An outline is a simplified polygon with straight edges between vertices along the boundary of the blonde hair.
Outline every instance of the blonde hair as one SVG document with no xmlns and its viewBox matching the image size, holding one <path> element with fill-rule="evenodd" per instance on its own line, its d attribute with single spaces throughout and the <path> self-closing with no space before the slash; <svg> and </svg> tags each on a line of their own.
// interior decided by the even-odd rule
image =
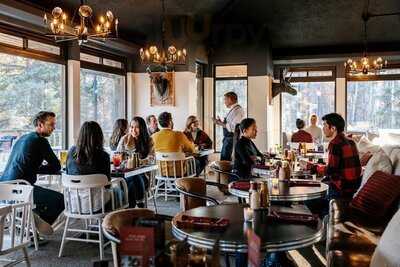
<svg viewBox="0 0 400 267">
<path fill-rule="evenodd" d="M 188 117 L 186 122 L 185 131 L 186 132 L 191 132 L 191 126 L 194 122 L 198 120 L 196 116 L 192 115 Z"/>
</svg>

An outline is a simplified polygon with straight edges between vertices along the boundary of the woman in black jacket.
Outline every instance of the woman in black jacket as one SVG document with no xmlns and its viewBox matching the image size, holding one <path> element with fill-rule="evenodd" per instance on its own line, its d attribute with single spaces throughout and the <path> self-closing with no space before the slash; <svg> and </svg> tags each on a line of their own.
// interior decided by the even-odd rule
<svg viewBox="0 0 400 267">
<path fill-rule="evenodd" d="M 252 139 L 255 139 L 257 135 L 257 128 L 256 121 L 251 118 L 245 118 L 240 122 L 239 128 L 241 136 L 236 143 L 234 153 L 234 172 L 238 175 L 243 179 L 247 179 L 251 177 L 251 171 L 252 167 L 256 162 L 258 158 L 263 158 L 263 154 L 258 150 Z"/>
</svg>

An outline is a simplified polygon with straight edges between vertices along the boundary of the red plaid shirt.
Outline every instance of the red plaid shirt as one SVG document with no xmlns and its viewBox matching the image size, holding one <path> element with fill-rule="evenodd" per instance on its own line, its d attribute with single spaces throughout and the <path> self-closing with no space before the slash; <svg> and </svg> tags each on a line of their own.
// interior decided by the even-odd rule
<svg viewBox="0 0 400 267">
<path fill-rule="evenodd" d="M 342 134 L 338 134 L 329 144 L 328 149 L 328 164 L 326 170 L 326 174 L 330 181 L 333 187 L 344 197 L 348 196 L 352 196 L 358 188 L 360 184 L 361 165 L 357 148 L 355 144 L 352 140 L 348 139 Z"/>
<path fill-rule="evenodd" d="M 297 143 L 311 143 L 313 142 L 312 137 L 312 135 L 304 130 L 300 130 L 296 132 L 292 135 L 291 141 Z"/>
</svg>

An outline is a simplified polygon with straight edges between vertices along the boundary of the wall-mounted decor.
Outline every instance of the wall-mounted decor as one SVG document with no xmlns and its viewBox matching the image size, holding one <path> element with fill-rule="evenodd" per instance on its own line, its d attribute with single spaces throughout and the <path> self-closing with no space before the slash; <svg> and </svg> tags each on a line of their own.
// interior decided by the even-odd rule
<svg viewBox="0 0 400 267">
<path fill-rule="evenodd" d="M 174 72 L 152 72 L 149 74 L 150 78 L 150 90 L 151 94 L 150 99 L 150 106 L 175 106 L 175 91 L 174 76 Z"/>
</svg>

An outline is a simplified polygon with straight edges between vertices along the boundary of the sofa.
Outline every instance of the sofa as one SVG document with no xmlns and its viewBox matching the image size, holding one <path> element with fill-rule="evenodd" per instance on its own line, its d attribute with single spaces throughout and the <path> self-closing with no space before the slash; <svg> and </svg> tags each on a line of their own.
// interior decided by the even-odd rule
<svg viewBox="0 0 400 267">
<path fill-rule="evenodd" d="M 385 218 L 378 221 L 375 221 L 366 216 L 361 216 L 355 212 L 350 204 L 352 199 L 331 200 L 330 205 L 329 218 L 327 228 L 326 253 L 327 261 L 327 266 L 344 266 L 348 267 L 353 266 L 361 267 L 366 266 L 380 266 L 377 263 L 371 264 L 373 257 L 378 252 L 377 246 L 381 246 L 382 240 L 380 241 L 382 234 L 384 234 L 389 223 L 393 225 L 400 225 L 399 218 L 400 218 L 399 203 L 398 197 L 386 214 Z M 369 153 L 373 156 L 379 153 L 383 153 L 390 158 L 391 168 L 391 176 L 400 179 L 400 144 L 390 145 L 379 145 L 370 141 L 367 138 L 363 137 L 355 140 L 360 154 L 360 158 Z M 375 166 L 368 165 L 364 166 L 365 172 L 371 172 L 371 167 L 382 168 L 381 161 L 375 159 Z M 393 265 L 384 263 L 388 266 L 400 266 L 400 261 Z M 378 256 L 375 256 L 375 262 L 380 260 Z M 400 232 L 397 232 L 398 237 L 397 240 L 400 240 Z M 400 251 L 391 255 L 400 255 Z M 365 184 L 364 179 L 360 190 Z M 399 213 L 395 218 L 395 213 Z M 387 232 L 386 236 L 391 236 Z M 396 258 L 397 262 L 400 259 Z M 394 245 L 388 246 L 393 247 Z"/>
</svg>

